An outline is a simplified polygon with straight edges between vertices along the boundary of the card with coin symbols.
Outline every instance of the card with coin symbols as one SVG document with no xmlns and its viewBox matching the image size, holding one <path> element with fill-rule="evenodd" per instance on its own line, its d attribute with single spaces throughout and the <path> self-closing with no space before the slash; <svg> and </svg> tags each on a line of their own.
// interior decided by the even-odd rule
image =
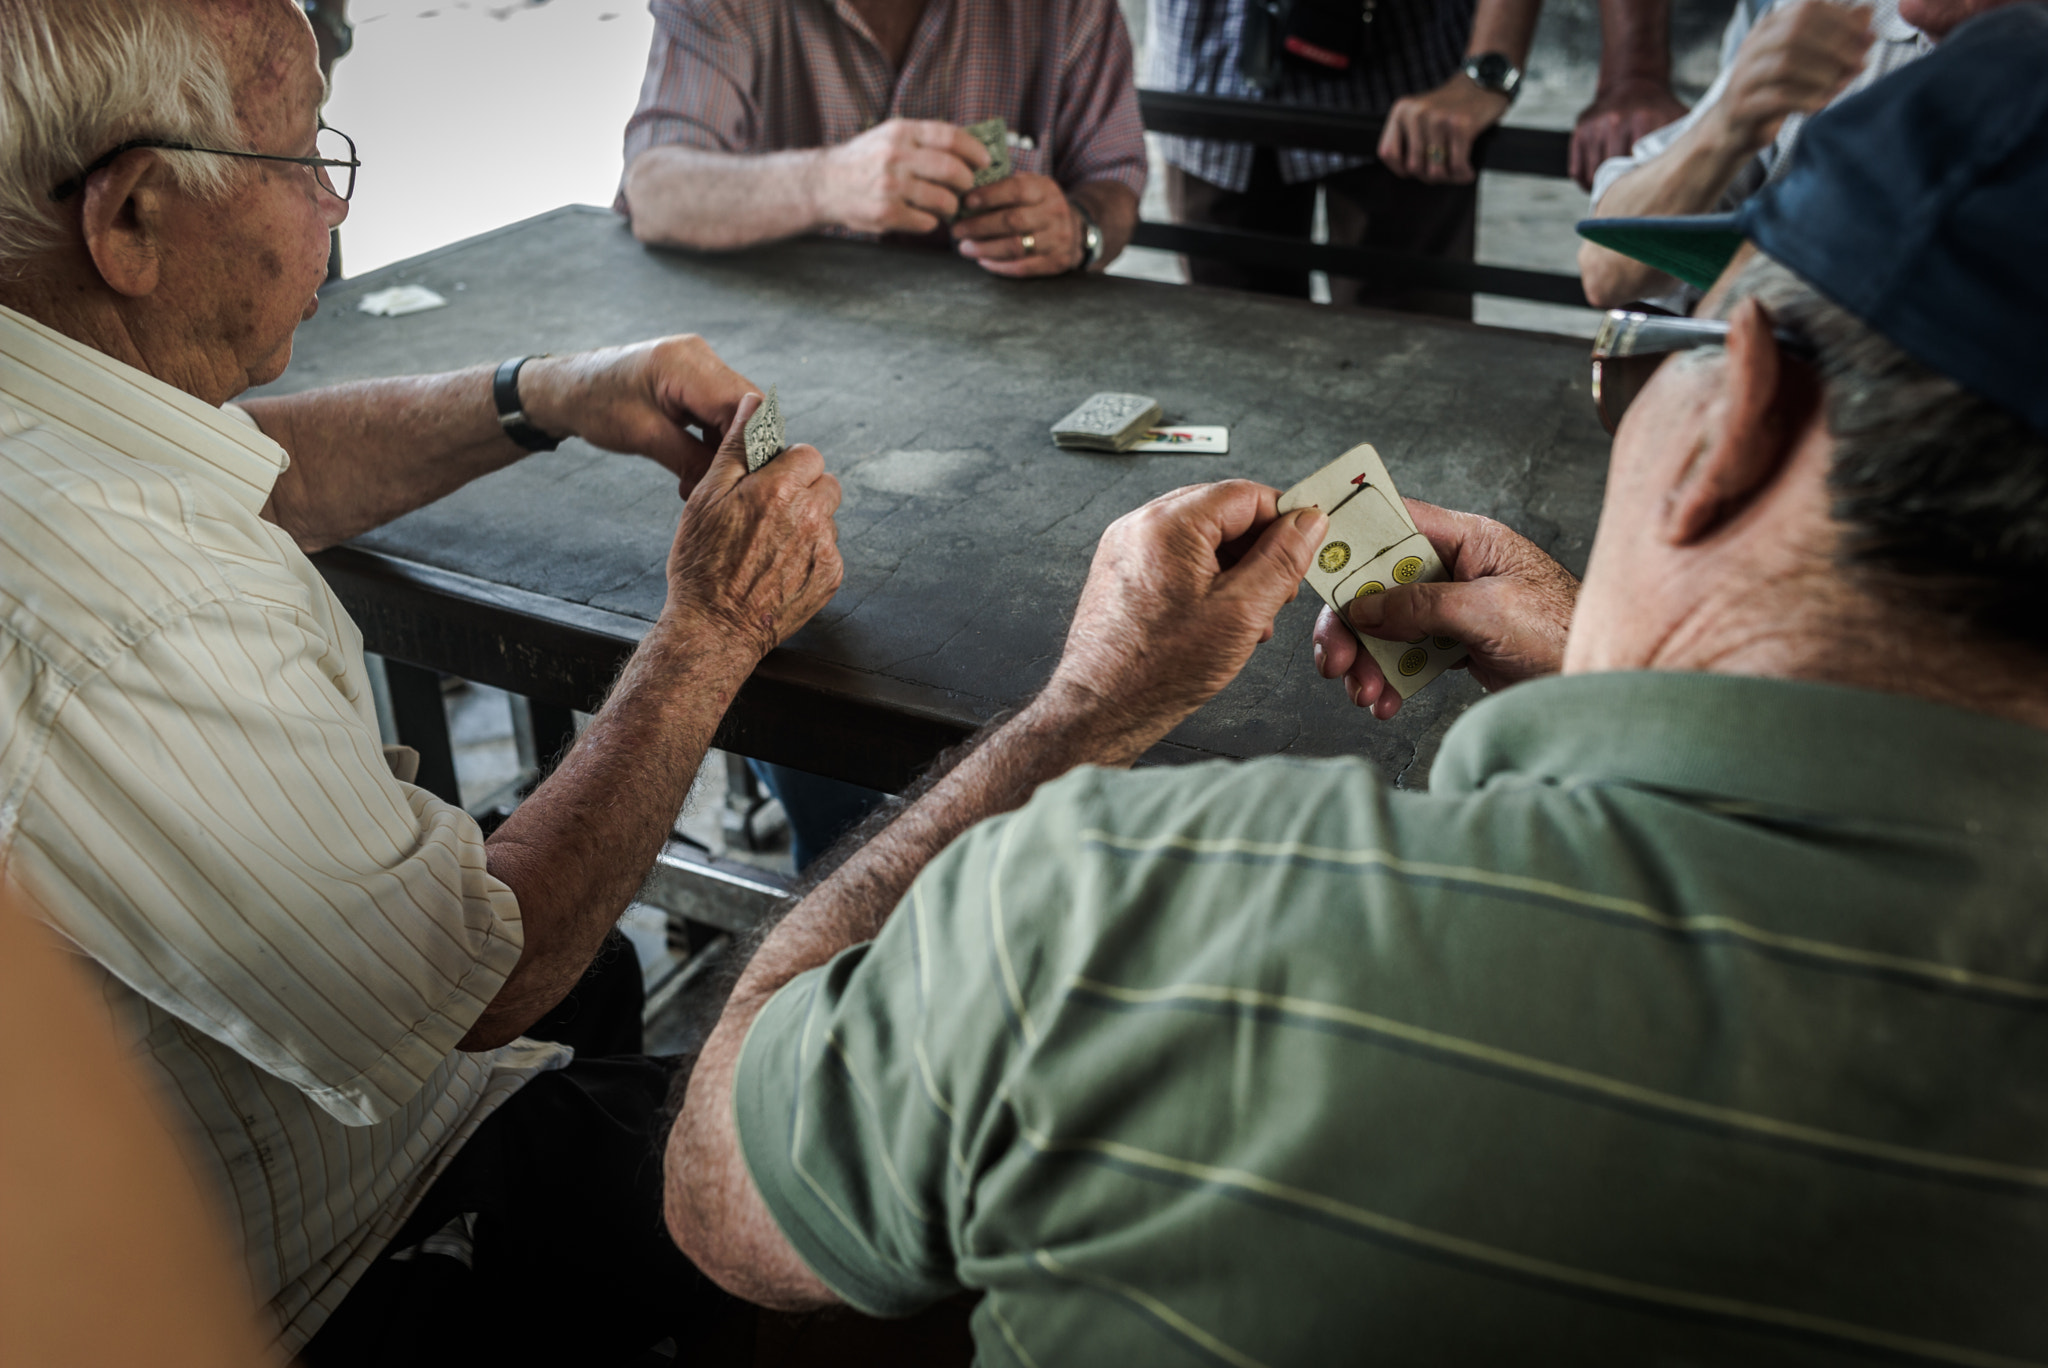
<svg viewBox="0 0 2048 1368">
<path fill-rule="evenodd" d="M 1322 597 L 1341 614 L 1343 606 L 1356 599 L 1386 592 L 1399 585 L 1443 580 L 1449 576 L 1427 538 L 1416 533 L 1359 568 Z M 1390 641 L 1352 632 L 1380 666 L 1387 680 L 1405 700 L 1467 655 L 1464 645 L 1448 637 L 1419 636 L 1407 642 Z"/>
<path fill-rule="evenodd" d="M 1278 501 L 1281 513 L 1312 504 L 1322 509 L 1331 522 L 1305 580 L 1328 605 L 1339 611 L 1354 598 L 1409 583 L 1442 580 L 1448 576 L 1436 552 L 1415 527 L 1374 448 L 1362 444 L 1289 489 Z M 1466 654 L 1462 645 L 1447 638 L 1392 643 L 1354 632 L 1403 699 L 1417 691 Z"/>
</svg>

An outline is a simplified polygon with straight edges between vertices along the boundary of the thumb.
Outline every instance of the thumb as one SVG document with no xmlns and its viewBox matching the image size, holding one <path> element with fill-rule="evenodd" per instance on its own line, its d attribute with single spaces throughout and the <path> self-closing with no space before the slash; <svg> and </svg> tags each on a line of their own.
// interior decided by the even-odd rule
<svg viewBox="0 0 2048 1368">
<path fill-rule="evenodd" d="M 1274 612 L 1292 598 L 1328 528 L 1328 519 L 1316 508 L 1312 506 L 1295 510 L 1270 522 L 1253 545 L 1234 565 L 1217 577 L 1217 588 L 1272 601 Z"/>
<path fill-rule="evenodd" d="M 1465 640 L 1467 631 L 1478 628 L 1474 583 L 1442 581 L 1398 586 L 1388 591 L 1354 599 L 1343 608 L 1346 619 L 1358 632 L 1389 641 L 1410 641 L 1425 635 Z"/>
<path fill-rule="evenodd" d="M 750 392 L 742 396 L 710 465 L 696 486 L 697 490 L 707 490 L 714 494 L 721 494 L 729 490 L 748 473 L 745 458 L 745 426 L 764 401 L 760 393 Z"/>
</svg>

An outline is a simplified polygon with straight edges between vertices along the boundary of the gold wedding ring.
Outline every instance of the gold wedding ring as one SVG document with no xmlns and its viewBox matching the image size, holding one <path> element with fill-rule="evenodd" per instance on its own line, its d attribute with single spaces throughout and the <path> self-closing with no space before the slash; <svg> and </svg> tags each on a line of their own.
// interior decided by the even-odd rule
<svg viewBox="0 0 2048 1368">
<path fill-rule="evenodd" d="M 1035 253 L 1035 234 L 1025 233 L 1020 240 L 1023 252 L 1027 256 Z"/>
</svg>

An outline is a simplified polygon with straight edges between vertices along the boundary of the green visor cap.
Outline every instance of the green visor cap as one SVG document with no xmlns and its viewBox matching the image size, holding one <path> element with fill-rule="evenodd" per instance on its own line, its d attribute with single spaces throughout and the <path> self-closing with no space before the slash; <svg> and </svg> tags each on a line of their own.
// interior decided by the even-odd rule
<svg viewBox="0 0 2048 1368">
<path fill-rule="evenodd" d="M 1599 218 L 1580 221 L 1575 228 L 1581 237 L 1657 269 L 1705 292 L 1715 284 L 1745 239 L 1736 213 L 1696 216 Z"/>
</svg>

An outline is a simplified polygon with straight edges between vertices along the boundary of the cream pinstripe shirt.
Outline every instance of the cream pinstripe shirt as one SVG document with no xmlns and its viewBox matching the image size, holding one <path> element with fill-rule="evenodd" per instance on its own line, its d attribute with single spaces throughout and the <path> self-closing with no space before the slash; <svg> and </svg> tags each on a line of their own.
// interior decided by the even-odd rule
<svg viewBox="0 0 2048 1368">
<path fill-rule="evenodd" d="M 0 307 L 0 871 L 98 967 L 105 997 L 200 1138 L 196 1148 L 241 1227 L 255 1297 L 272 1309 L 285 1353 L 302 1346 L 392 1236 L 428 1184 L 486 1115 L 535 1073 L 567 1062 L 566 1049 L 525 1041 L 482 1055 L 454 1049 L 517 962 L 523 934 L 514 894 L 487 873 L 482 836 L 467 814 L 396 778 L 379 744 L 358 630 L 289 535 L 257 516 L 288 456 L 238 410 L 220 410 Z"/>
</svg>

